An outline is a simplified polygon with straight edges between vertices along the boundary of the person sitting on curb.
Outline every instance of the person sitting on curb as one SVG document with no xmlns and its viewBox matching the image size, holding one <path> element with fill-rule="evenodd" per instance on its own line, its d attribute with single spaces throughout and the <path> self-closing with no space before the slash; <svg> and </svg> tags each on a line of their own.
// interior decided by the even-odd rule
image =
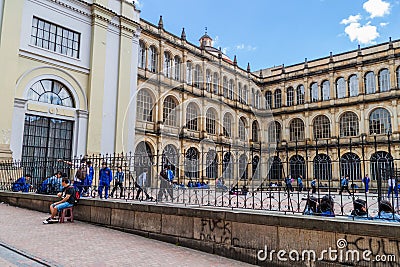
<svg viewBox="0 0 400 267">
<path fill-rule="evenodd" d="M 325 195 L 321 200 L 319 205 L 318 206 L 318 215 L 328 217 L 335 217 L 334 208 L 334 202 L 331 196 L 327 195 Z"/>
<path fill-rule="evenodd" d="M 59 212 L 66 208 L 68 208 L 74 206 L 75 198 L 75 191 L 73 187 L 69 185 L 69 179 L 65 177 L 63 179 L 62 177 L 62 182 L 63 190 L 56 195 L 61 198 L 63 198 L 61 200 L 51 204 L 50 206 L 50 210 L 51 216 L 42 223 L 46 224 L 58 222 L 58 219 L 55 218 L 58 213 Z"/>
<path fill-rule="evenodd" d="M 386 221 L 393 221 L 400 222 L 400 216 L 394 212 L 394 210 L 390 202 L 386 200 L 382 200 L 379 204 L 379 213 L 373 219 L 373 220 Z"/>
<path fill-rule="evenodd" d="M 305 210 L 303 211 L 303 215 L 315 215 L 317 212 L 318 203 L 318 199 L 316 197 L 310 196 L 307 199 Z"/>
<path fill-rule="evenodd" d="M 12 190 L 13 192 L 17 192 L 21 191 L 24 192 L 28 192 L 31 187 L 30 183 L 29 183 L 32 176 L 29 174 L 24 174 L 26 175 L 16 180 L 12 185 Z"/>
<path fill-rule="evenodd" d="M 360 220 L 370 220 L 373 218 L 368 217 L 368 213 L 366 203 L 366 201 L 361 199 L 356 199 L 355 201 L 354 199 L 353 205 L 354 209 L 353 210 L 349 216 L 349 218 Z"/>
</svg>

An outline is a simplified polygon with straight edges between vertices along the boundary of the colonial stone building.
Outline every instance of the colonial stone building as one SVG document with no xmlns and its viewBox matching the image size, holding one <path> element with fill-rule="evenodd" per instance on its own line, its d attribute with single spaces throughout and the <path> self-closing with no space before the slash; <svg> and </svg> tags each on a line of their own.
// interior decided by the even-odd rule
<svg viewBox="0 0 400 267">
<path fill-rule="evenodd" d="M 374 178 L 387 178 L 395 168 L 395 159 L 399 158 L 399 111 L 397 106 L 400 80 L 400 41 L 393 41 L 328 57 L 303 62 L 292 66 L 282 66 L 251 72 L 249 63 L 246 69 L 239 67 L 235 56 L 232 60 L 213 46 L 211 37 L 206 34 L 200 38 L 198 46 L 187 41 L 184 28 L 179 36 L 165 30 L 162 17 L 156 26 L 140 18 L 140 14 L 131 2 L 119 0 L 28 0 L 22 1 L 0 0 L 0 49 L 2 78 L 0 82 L 3 100 L 0 110 L 1 139 L 0 146 L 2 158 L 27 159 L 45 158 L 52 160 L 94 153 L 133 152 L 137 172 L 147 167 L 154 175 L 165 162 L 171 165 L 177 178 L 212 179 L 222 177 L 226 179 L 247 181 L 258 186 L 261 182 L 281 180 L 285 175 L 302 176 L 307 180 L 315 177 L 321 180 L 337 180 L 340 175 L 348 174 L 353 179 L 358 179 L 368 173 Z"/>
</svg>

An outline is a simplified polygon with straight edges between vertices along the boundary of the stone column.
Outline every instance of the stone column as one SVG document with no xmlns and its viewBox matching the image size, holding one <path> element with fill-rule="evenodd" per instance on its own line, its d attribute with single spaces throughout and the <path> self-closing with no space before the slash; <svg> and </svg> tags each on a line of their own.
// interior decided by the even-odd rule
<svg viewBox="0 0 400 267">
<path fill-rule="evenodd" d="M 12 119 L 12 133 L 10 143 L 10 147 L 13 154 L 13 156 L 12 154 L 14 160 L 21 160 L 22 156 L 22 148 L 24 131 L 24 127 L 26 107 L 27 100 L 23 99 L 16 98 L 15 100 L 14 98 L 14 107 Z"/>
</svg>

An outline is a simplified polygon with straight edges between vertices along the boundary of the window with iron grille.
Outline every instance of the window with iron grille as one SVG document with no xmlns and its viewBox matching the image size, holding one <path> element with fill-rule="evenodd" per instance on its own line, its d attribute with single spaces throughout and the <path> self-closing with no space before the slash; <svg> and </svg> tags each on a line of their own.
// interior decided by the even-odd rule
<svg viewBox="0 0 400 267">
<path fill-rule="evenodd" d="M 290 163 L 290 173 L 291 177 L 295 179 L 299 177 L 301 175 L 303 178 L 304 179 L 306 178 L 306 174 L 305 161 L 303 157 L 299 155 L 295 155 L 291 157 L 289 161 Z"/>
<path fill-rule="evenodd" d="M 351 152 L 348 152 L 341 156 L 340 161 L 340 169 L 341 177 L 343 177 L 347 175 L 349 176 L 350 181 L 358 181 L 362 179 L 361 168 L 361 161 L 359 157 L 355 154 Z"/>
<path fill-rule="evenodd" d="M 218 94 L 219 90 L 218 91 L 219 83 L 219 78 L 218 73 L 215 72 L 213 75 L 213 90 L 214 94 Z"/>
<path fill-rule="evenodd" d="M 151 122 L 153 121 L 153 112 L 152 114 L 153 108 L 153 100 L 150 94 L 147 90 L 143 89 L 141 89 L 138 94 L 137 97 L 137 119 L 139 120 Z"/>
<path fill-rule="evenodd" d="M 189 130 L 198 131 L 198 109 L 195 103 L 190 103 L 189 104 L 186 111 L 186 121 L 187 127 Z"/>
<path fill-rule="evenodd" d="M 228 89 L 229 93 L 228 98 L 232 100 L 233 100 L 234 96 L 234 83 L 232 79 L 230 81 L 229 79 Z"/>
<path fill-rule="evenodd" d="M 211 179 L 215 179 L 218 178 L 218 166 L 217 155 L 215 150 L 210 150 L 207 152 L 206 161 L 206 177 Z"/>
<path fill-rule="evenodd" d="M 297 88 L 296 93 L 297 99 L 297 103 L 298 105 L 303 104 L 304 104 L 305 96 L 305 89 L 303 85 L 299 85 Z"/>
<path fill-rule="evenodd" d="M 211 72 L 212 71 L 208 70 L 206 72 L 206 88 L 207 92 L 211 92 L 212 81 L 211 76 Z"/>
<path fill-rule="evenodd" d="M 223 77 L 223 96 L 226 98 L 228 98 L 228 81 L 226 77 Z"/>
<path fill-rule="evenodd" d="M 186 83 L 189 85 L 193 84 L 192 83 L 192 62 L 188 61 L 187 63 L 186 61 Z"/>
<path fill-rule="evenodd" d="M 171 96 L 169 96 L 165 98 L 163 105 L 163 120 L 165 125 L 172 126 L 177 126 L 178 111 L 177 110 L 177 101 Z"/>
<path fill-rule="evenodd" d="M 255 142 L 259 142 L 259 126 L 257 121 L 254 121 L 252 124 L 252 141 Z"/>
<path fill-rule="evenodd" d="M 179 176 L 179 154 L 177 149 L 174 145 L 170 144 L 168 144 L 163 150 L 162 158 L 162 162 L 161 166 L 163 166 L 168 165 L 172 171 L 175 177 Z"/>
<path fill-rule="evenodd" d="M 382 108 L 378 108 L 373 111 L 370 116 L 369 121 L 370 134 L 386 134 L 390 132 L 391 132 L 391 119 L 390 114 L 387 110 Z"/>
<path fill-rule="evenodd" d="M 179 57 L 177 56 L 175 56 L 174 61 L 174 78 L 176 81 L 180 81 L 181 80 L 180 76 L 181 78 L 181 62 Z"/>
<path fill-rule="evenodd" d="M 358 96 L 359 92 L 359 86 L 358 79 L 357 75 L 351 75 L 349 79 L 349 93 L 350 97 L 357 96 Z"/>
<path fill-rule="evenodd" d="M 240 103 L 244 103 L 243 98 L 243 94 L 242 85 L 239 81 L 238 86 L 239 100 Z"/>
<path fill-rule="evenodd" d="M 201 69 L 199 65 L 196 65 L 194 69 L 194 83 L 193 85 L 198 88 L 200 88 L 202 83 L 202 73 Z"/>
<path fill-rule="evenodd" d="M 342 137 L 346 137 L 357 136 L 359 133 L 359 122 L 358 118 L 356 114 L 352 112 L 346 112 L 341 116 L 340 121 L 340 136 Z"/>
<path fill-rule="evenodd" d="M 248 102 L 248 92 L 247 85 L 244 85 L 243 90 L 243 96 L 244 104 L 246 104 L 247 106 Z"/>
<path fill-rule="evenodd" d="M 387 180 L 388 178 L 393 176 L 394 168 L 394 164 L 392 155 L 390 153 L 383 151 L 378 151 L 372 155 L 370 159 L 370 164 L 371 178 L 372 180 L 376 180 L 379 178 L 383 180 Z"/>
<path fill-rule="evenodd" d="M 233 158 L 231 152 L 227 152 L 224 154 L 223 161 L 223 178 L 228 179 L 232 179 L 233 177 Z"/>
<path fill-rule="evenodd" d="M 241 117 L 240 119 L 239 117 L 239 130 L 238 128 L 239 134 L 239 138 L 241 141 L 245 141 L 246 139 L 246 133 L 245 128 L 246 122 L 245 124 L 245 119 Z"/>
<path fill-rule="evenodd" d="M 206 129 L 207 133 L 212 134 L 216 134 L 216 111 L 210 108 L 207 112 L 206 115 Z"/>
<path fill-rule="evenodd" d="M 73 124 L 74 125 L 73 121 L 70 121 L 33 115 L 26 115 L 23 135 L 22 160 L 24 163 L 32 166 L 32 170 L 28 170 L 35 182 L 41 182 L 45 178 L 52 176 L 57 171 L 61 170 L 67 173 L 67 169 L 61 169 L 56 159 L 64 159 L 71 160 L 72 156 Z M 38 168 L 34 167 L 35 164 L 39 166 Z"/>
<path fill-rule="evenodd" d="M 318 180 L 331 180 L 332 178 L 332 165 L 330 157 L 324 154 L 319 154 L 314 158 L 313 162 L 314 168 L 314 177 Z"/>
<path fill-rule="evenodd" d="M 47 21 L 33 16 L 33 18 L 30 43 L 35 46 L 51 51 L 65 55 L 75 58 L 79 58 L 80 46 L 80 38 L 81 34 L 69 29 Z"/>
<path fill-rule="evenodd" d="M 321 116 L 317 116 L 314 120 L 314 138 L 318 139 L 325 138 L 329 138 L 330 136 L 330 123 L 329 119 L 325 116 L 323 115 L 319 115 Z"/>
<path fill-rule="evenodd" d="M 273 181 L 280 180 L 282 179 L 283 167 L 283 165 L 279 157 L 275 156 L 272 157 L 268 159 L 268 178 L 271 182 L 272 179 Z"/>
<path fill-rule="evenodd" d="M 290 141 L 303 141 L 304 139 L 304 124 L 302 120 L 297 118 L 295 119 L 293 119 L 290 124 Z"/>
<path fill-rule="evenodd" d="M 186 151 L 184 164 L 185 176 L 191 178 L 199 178 L 199 153 L 197 149 L 193 147 L 191 147 Z"/>
<path fill-rule="evenodd" d="M 171 57 L 169 53 L 165 52 L 164 55 L 164 73 L 165 77 L 169 77 L 168 78 L 171 76 L 171 65 L 172 61 Z"/>
<path fill-rule="evenodd" d="M 380 92 L 385 92 L 390 90 L 390 74 L 388 69 L 382 69 L 379 73 L 379 88 Z"/>
<path fill-rule="evenodd" d="M 157 70 L 157 49 L 153 46 L 151 46 L 148 51 L 148 67 L 149 71 L 153 72 L 154 74 Z"/>
<path fill-rule="evenodd" d="M 152 166 L 154 161 L 153 157 L 154 157 L 152 152 L 151 145 L 147 142 L 141 141 L 137 146 L 135 150 L 134 157 L 134 169 L 137 175 L 138 176 L 144 172 L 144 170 L 147 170 L 147 176 L 146 183 L 149 187 L 151 180 L 149 177 L 152 177 L 152 173 L 153 169 Z"/>
</svg>

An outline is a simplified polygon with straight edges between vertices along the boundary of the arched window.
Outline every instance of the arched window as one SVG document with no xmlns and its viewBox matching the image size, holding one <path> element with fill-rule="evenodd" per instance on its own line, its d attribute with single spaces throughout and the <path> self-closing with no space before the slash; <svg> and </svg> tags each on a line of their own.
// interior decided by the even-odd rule
<svg viewBox="0 0 400 267">
<path fill-rule="evenodd" d="M 227 152 L 224 154 L 223 161 L 223 178 L 228 179 L 232 179 L 233 177 L 233 158 L 231 152 Z"/>
<path fill-rule="evenodd" d="M 239 158 L 239 175 L 240 179 L 245 180 L 249 179 L 248 178 L 248 165 L 247 156 L 244 154 L 242 154 Z"/>
<path fill-rule="evenodd" d="M 178 117 L 177 102 L 174 97 L 170 96 L 167 96 L 164 101 L 163 106 L 163 121 L 165 125 L 172 126 L 177 126 L 178 124 Z"/>
<path fill-rule="evenodd" d="M 163 149 L 162 158 L 162 162 L 161 166 L 168 165 L 172 171 L 175 177 L 179 176 L 179 170 L 178 172 L 179 164 L 179 154 L 177 149 L 174 145 L 170 144 L 169 144 Z"/>
<path fill-rule="evenodd" d="M 148 67 L 149 71 L 153 72 L 154 74 L 157 70 L 157 49 L 153 46 L 151 46 L 148 51 Z"/>
<path fill-rule="evenodd" d="M 242 85 L 239 81 L 238 86 L 239 100 L 240 103 L 244 103 L 243 98 L 243 94 Z"/>
<path fill-rule="evenodd" d="M 361 171 L 361 162 L 360 158 L 355 154 L 350 152 L 343 154 L 340 160 L 340 169 L 341 177 L 348 175 L 351 181 L 356 181 L 361 180 L 362 176 Z"/>
<path fill-rule="evenodd" d="M 233 100 L 234 92 L 234 82 L 231 78 L 231 80 L 229 80 L 228 88 L 229 94 L 229 99 Z"/>
<path fill-rule="evenodd" d="M 372 72 L 367 72 L 365 75 L 365 93 L 367 94 L 371 94 L 376 92 L 375 77 L 374 73 Z"/>
<path fill-rule="evenodd" d="M 223 96 L 226 98 L 228 98 L 229 93 L 228 92 L 228 82 L 227 77 L 224 76 L 223 79 Z"/>
<path fill-rule="evenodd" d="M 143 142 L 142 140 L 136 147 L 134 155 L 134 168 L 135 172 L 139 175 L 140 174 L 146 169 L 148 171 L 147 174 L 148 179 L 146 180 L 147 186 L 151 186 L 150 185 L 152 174 L 152 167 L 154 159 L 153 160 L 153 155 L 151 145 L 147 142 Z"/>
<path fill-rule="evenodd" d="M 282 98 L 281 91 L 280 89 L 276 89 L 274 93 L 274 107 L 276 108 L 280 108 L 282 105 Z"/>
<path fill-rule="evenodd" d="M 137 119 L 139 120 L 151 122 L 153 121 L 153 99 L 150 94 L 148 90 L 144 89 L 141 89 L 138 94 L 137 97 Z"/>
<path fill-rule="evenodd" d="M 279 142 L 281 138 L 280 139 L 281 133 L 281 126 L 278 121 L 274 121 L 270 123 L 268 129 L 268 139 L 269 143 L 275 143 Z"/>
<path fill-rule="evenodd" d="M 322 84 L 322 100 L 329 100 L 330 98 L 330 82 L 326 80 Z"/>
<path fill-rule="evenodd" d="M 317 102 L 318 100 L 318 84 L 314 82 L 315 83 L 312 83 L 310 87 L 311 97 L 311 102 Z"/>
<path fill-rule="evenodd" d="M 219 83 L 219 77 L 217 72 L 214 72 L 213 77 L 213 90 L 214 94 L 218 94 L 219 90 L 218 91 Z"/>
<path fill-rule="evenodd" d="M 192 76 L 192 71 L 193 69 L 192 62 L 188 61 L 186 63 L 186 83 L 189 85 L 191 85 L 193 81 Z"/>
<path fill-rule="evenodd" d="M 181 78 L 181 62 L 179 57 L 177 56 L 175 56 L 174 59 L 174 78 L 176 81 L 180 81 L 181 80 L 180 76 Z"/>
<path fill-rule="evenodd" d="M 74 100 L 69 90 L 61 83 L 55 80 L 44 79 L 46 80 L 41 80 L 33 84 L 29 89 L 27 98 L 30 100 L 36 101 L 44 103 L 63 106 L 68 107 L 75 107 Z"/>
<path fill-rule="evenodd" d="M 196 104 L 194 103 L 189 103 L 186 110 L 186 121 L 187 127 L 189 130 L 198 131 L 198 108 Z"/>
<path fill-rule="evenodd" d="M 289 87 L 287 90 L 287 106 L 292 106 L 294 103 L 294 91 L 293 87 Z"/>
<path fill-rule="evenodd" d="M 270 91 L 266 91 L 265 95 L 266 105 L 266 109 L 271 109 L 272 107 L 272 93 Z"/>
<path fill-rule="evenodd" d="M 317 139 L 326 138 L 330 138 L 330 123 L 329 119 L 326 116 L 322 115 L 318 115 L 314 120 L 313 126 L 314 134 L 314 138 Z"/>
<path fill-rule="evenodd" d="M 138 59 L 139 57 L 138 66 L 139 68 L 143 68 L 144 70 L 146 63 L 145 65 L 146 59 L 146 50 L 145 45 L 141 40 L 139 43 L 139 52 Z"/>
<path fill-rule="evenodd" d="M 305 180 L 306 170 L 305 165 L 305 161 L 303 157 L 299 155 L 295 155 L 291 157 L 289 163 L 290 161 L 290 173 L 291 177 L 295 179 L 299 177 L 301 175 Z"/>
<path fill-rule="evenodd" d="M 212 108 L 211 108 L 207 110 L 206 117 L 206 129 L 207 133 L 212 134 L 216 134 L 216 111 Z"/>
<path fill-rule="evenodd" d="M 313 162 L 314 172 L 314 177 L 318 180 L 331 180 L 332 178 L 332 167 L 331 160 L 329 156 L 324 154 L 319 154 L 314 158 Z"/>
<path fill-rule="evenodd" d="M 342 77 L 338 79 L 337 78 L 336 85 L 337 98 L 345 98 L 346 96 L 346 83 L 344 78 Z"/>
<path fill-rule="evenodd" d="M 400 88 L 400 66 L 399 66 L 396 71 L 397 83 L 397 88 Z"/>
<path fill-rule="evenodd" d="M 261 179 L 260 178 L 260 157 L 256 155 L 256 156 L 253 157 L 252 162 L 252 179 L 257 180 Z"/>
<path fill-rule="evenodd" d="M 376 179 L 380 178 L 384 180 L 388 179 L 389 177 L 393 177 L 394 168 L 393 157 L 389 153 L 382 151 L 378 151 L 372 155 L 370 159 L 370 163 L 371 177 L 374 180 L 378 180 Z"/>
<path fill-rule="evenodd" d="M 206 71 L 206 88 L 207 92 L 211 92 L 212 80 L 211 76 L 211 72 L 208 68 Z"/>
<path fill-rule="evenodd" d="M 292 120 L 290 124 L 290 141 L 303 141 L 304 139 L 304 124 L 302 120 L 297 118 L 296 118 Z"/>
<path fill-rule="evenodd" d="M 251 88 L 251 106 L 254 107 L 255 107 L 255 93 L 254 88 Z"/>
<path fill-rule="evenodd" d="M 272 157 L 268 159 L 268 178 L 271 182 L 271 180 L 277 181 L 275 180 L 280 180 L 282 179 L 283 167 L 282 163 L 279 157 L 275 156 Z"/>
<path fill-rule="evenodd" d="M 230 113 L 226 113 L 224 116 L 223 121 L 223 132 L 224 136 L 231 138 L 232 137 L 231 132 L 232 134 L 232 115 Z"/>
<path fill-rule="evenodd" d="M 243 94 L 244 104 L 248 104 L 248 92 L 247 85 L 244 85 L 243 90 Z"/>
<path fill-rule="evenodd" d="M 358 96 L 359 92 L 359 86 L 358 79 L 357 75 L 351 75 L 349 78 L 349 97 Z"/>
<path fill-rule="evenodd" d="M 346 137 L 357 136 L 359 133 L 359 122 L 358 118 L 356 114 L 352 112 L 346 112 L 341 116 L 340 121 L 340 136 L 342 137 Z"/>
<path fill-rule="evenodd" d="M 379 88 L 380 92 L 385 92 L 390 90 L 390 75 L 389 70 L 385 68 L 385 69 L 380 70 L 379 75 Z"/>
<path fill-rule="evenodd" d="M 253 121 L 252 126 L 252 141 L 255 142 L 259 142 L 259 125 L 257 121 Z"/>
<path fill-rule="evenodd" d="M 199 178 L 199 153 L 197 149 L 193 147 L 191 147 L 186 151 L 185 156 L 184 166 L 185 176 L 189 178 Z"/>
<path fill-rule="evenodd" d="M 199 65 L 196 65 L 194 71 L 194 86 L 198 88 L 200 88 L 202 83 L 202 71 Z"/>
<path fill-rule="evenodd" d="M 239 139 L 242 141 L 246 141 L 246 129 L 245 131 L 246 125 L 246 120 L 242 117 L 240 117 L 239 120 L 239 130 L 238 128 L 239 132 L 238 131 L 239 135 Z"/>
<path fill-rule="evenodd" d="M 257 89 L 256 96 L 256 104 L 255 102 L 256 106 L 254 106 L 258 109 L 260 109 L 260 105 L 261 107 L 260 102 L 261 100 L 260 93 Z"/>
<path fill-rule="evenodd" d="M 215 150 L 211 150 L 211 149 L 207 152 L 206 159 L 206 177 L 210 179 L 214 179 L 218 178 L 218 163 L 217 154 Z"/>
<path fill-rule="evenodd" d="M 391 131 L 391 118 L 390 114 L 386 109 L 382 108 L 376 108 L 370 115 L 369 120 L 369 124 L 370 134 L 386 134 Z"/>
<path fill-rule="evenodd" d="M 167 77 L 171 77 L 171 69 L 172 61 L 171 56 L 168 52 L 164 52 L 164 76 Z"/>
<path fill-rule="evenodd" d="M 305 96 L 305 89 L 303 85 L 299 85 L 296 90 L 297 104 L 299 105 L 304 104 Z"/>
</svg>

